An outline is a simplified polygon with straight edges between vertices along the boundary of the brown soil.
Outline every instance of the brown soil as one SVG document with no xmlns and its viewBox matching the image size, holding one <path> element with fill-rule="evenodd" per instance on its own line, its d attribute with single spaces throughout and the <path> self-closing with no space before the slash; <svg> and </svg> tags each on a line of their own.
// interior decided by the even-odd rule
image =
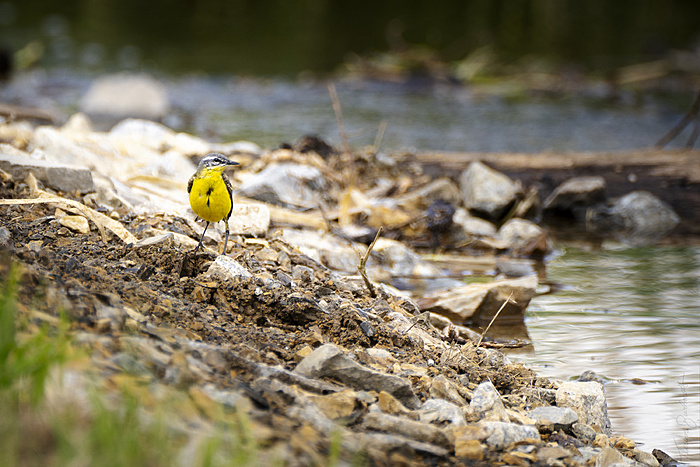
<svg viewBox="0 0 700 467">
<path fill-rule="evenodd" d="M 373 299 L 364 288 L 351 288 L 340 283 L 336 275 L 276 238 L 267 238 L 269 248 L 290 258 L 292 262 L 284 267 L 266 257 L 259 244 L 246 244 L 236 239 L 229 255 L 248 268 L 254 277 L 223 280 L 201 275 L 216 258 L 213 253 L 183 251 L 166 242 L 144 247 L 127 246 L 114 236 L 106 244 L 93 225 L 89 235 L 80 235 L 60 225 L 54 217 L 54 209 L 46 205 L 7 206 L 0 211 L 0 225 L 11 233 L 0 266 L 0 280 L 6 276 L 9 262 L 19 262 L 22 266 L 19 294 L 20 311 L 36 310 L 55 316 L 64 310 L 71 319 L 73 329 L 90 332 L 117 339 L 119 332 L 105 322 L 104 308 L 130 308 L 149 319 L 137 332 L 143 337 L 159 339 L 163 328 L 193 340 L 221 346 L 250 361 L 293 369 L 300 359 L 294 355 L 305 346 L 317 347 L 327 342 L 336 343 L 354 352 L 363 361 L 363 349 L 370 347 L 386 348 L 399 362 L 426 366 L 431 359 L 435 363 L 428 368 L 430 376 L 443 374 L 466 389 L 465 398 L 481 382 L 490 379 L 503 395 L 513 394 L 512 405 L 516 406 L 538 396 L 536 388 L 552 386 L 521 365 L 505 365 L 488 357 L 486 350 L 469 343 L 454 358 L 438 350 L 425 350 L 422 344 L 401 333 L 382 320 L 368 319 L 368 314 L 381 317 L 400 309 L 417 312 L 409 302 L 389 295 Z M 139 238 L 145 237 L 153 227 L 196 235 L 176 219 L 159 218 L 122 219 L 126 227 Z M 233 362 L 233 371 L 219 371 L 216 382 L 222 388 L 251 382 L 257 376 L 247 371 L 246 362 Z M 306 265 L 313 272 L 292 284 L 291 269 L 295 265 Z M 414 391 L 423 401 L 430 397 L 425 382 L 414 377 Z M 10 181 L 0 188 L 0 198 L 21 197 Z M 417 326 L 438 335 L 420 321 Z M 276 410 L 271 402 L 268 410 Z"/>
</svg>

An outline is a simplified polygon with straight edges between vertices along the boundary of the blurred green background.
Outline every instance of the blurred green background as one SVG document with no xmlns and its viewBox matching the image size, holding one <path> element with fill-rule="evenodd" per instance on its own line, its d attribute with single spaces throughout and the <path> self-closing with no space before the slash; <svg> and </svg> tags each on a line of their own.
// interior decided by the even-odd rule
<svg viewBox="0 0 700 467">
<path fill-rule="evenodd" d="M 660 57 L 674 49 L 692 49 L 700 46 L 700 3 L 696 0 L 585 0 L 524 0 L 380 1 L 364 0 L 344 1 L 322 0 L 289 1 L 159 0 L 14 0 L 0 3 L 0 46 L 13 53 L 35 40 L 43 47 L 41 65 L 77 67 L 100 70 L 135 68 L 157 69 L 169 73 L 192 72 L 293 76 L 302 72 L 325 73 L 334 71 L 353 54 L 368 55 L 380 52 L 399 51 L 410 46 L 426 47 L 440 59 L 446 61 L 459 60 L 480 47 L 490 46 L 500 61 L 517 65 L 519 60 L 534 58 L 556 64 L 575 64 L 586 70 L 603 70 Z"/>
</svg>

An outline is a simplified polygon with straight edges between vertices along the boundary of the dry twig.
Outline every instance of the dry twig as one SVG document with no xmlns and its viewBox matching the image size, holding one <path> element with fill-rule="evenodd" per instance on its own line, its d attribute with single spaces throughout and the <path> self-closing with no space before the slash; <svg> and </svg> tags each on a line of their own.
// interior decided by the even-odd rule
<svg viewBox="0 0 700 467">
<path fill-rule="evenodd" d="M 329 82 L 328 86 L 329 92 L 332 102 L 333 109 L 335 114 L 337 124 L 344 152 L 347 154 L 350 154 L 350 149 L 348 141 L 347 134 L 345 130 L 344 125 L 341 106 L 336 90 L 334 83 Z"/>
<path fill-rule="evenodd" d="M 499 315 L 501 311 L 505 308 L 506 304 L 511 301 L 511 300 L 513 293 L 511 292 L 509 296 L 503 303 L 496 313 L 487 327 L 483 332 L 476 346 L 476 348 L 480 346 L 484 336 Z"/>
<path fill-rule="evenodd" d="M 376 293 L 374 287 L 368 277 L 366 271 L 365 267 L 370 255 L 371 251 L 375 245 L 383 229 L 380 227 L 377 232 L 376 236 L 372 242 L 369 246 L 364 256 L 360 258 L 360 262 L 358 266 L 358 270 L 365 283 L 365 284 L 369 291 L 372 298 L 376 298 Z"/>
</svg>

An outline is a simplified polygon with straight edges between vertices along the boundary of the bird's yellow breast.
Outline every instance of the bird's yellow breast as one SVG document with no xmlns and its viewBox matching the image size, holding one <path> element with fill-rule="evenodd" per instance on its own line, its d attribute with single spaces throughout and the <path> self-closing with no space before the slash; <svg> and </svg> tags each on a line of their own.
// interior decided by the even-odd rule
<svg viewBox="0 0 700 467">
<path fill-rule="evenodd" d="M 222 177 L 221 170 L 213 169 L 206 169 L 197 173 L 193 179 L 189 195 L 189 199 L 192 210 L 202 219 L 209 222 L 218 222 L 229 216 L 232 208 L 232 193 L 230 193 Z"/>
</svg>

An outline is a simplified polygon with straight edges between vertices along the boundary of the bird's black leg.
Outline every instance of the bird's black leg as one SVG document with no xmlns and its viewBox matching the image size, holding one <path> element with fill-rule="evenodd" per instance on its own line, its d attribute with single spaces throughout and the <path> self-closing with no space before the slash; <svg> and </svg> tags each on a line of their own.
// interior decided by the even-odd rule
<svg viewBox="0 0 700 467">
<path fill-rule="evenodd" d="M 197 251 L 198 249 L 203 248 L 203 239 L 209 224 L 208 220 L 205 226 L 205 228 L 201 236 L 198 244 L 193 251 Z"/>
</svg>

